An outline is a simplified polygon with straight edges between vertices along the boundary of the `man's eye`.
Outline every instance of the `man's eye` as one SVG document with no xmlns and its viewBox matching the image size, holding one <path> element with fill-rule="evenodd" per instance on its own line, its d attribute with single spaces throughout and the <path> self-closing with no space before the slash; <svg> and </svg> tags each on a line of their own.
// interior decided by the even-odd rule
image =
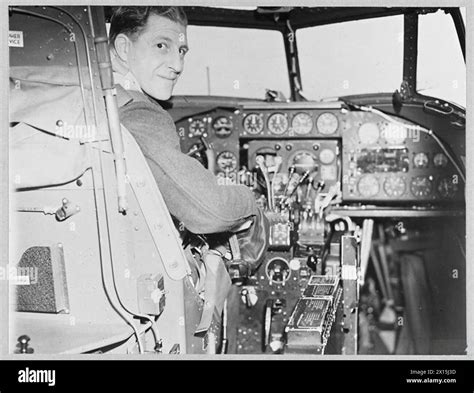
<svg viewBox="0 0 474 393">
<path fill-rule="evenodd" d="M 183 48 L 179 50 L 179 51 L 182 56 L 186 55 L 187 52 L 189 52 L 185 49 Z"/>
<path fill-rule="evenodd" d="M 156 45 L 159 49 L 163 49 L 167 47 L 168 46 L 164 43 L 159 43 Z"/>
</svg>

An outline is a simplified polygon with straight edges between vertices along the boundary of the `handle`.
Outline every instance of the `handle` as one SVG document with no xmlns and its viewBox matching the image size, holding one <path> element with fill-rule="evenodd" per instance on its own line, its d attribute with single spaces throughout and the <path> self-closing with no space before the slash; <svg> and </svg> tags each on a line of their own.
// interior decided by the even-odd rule
<svg viewBox="0 0 474 393">
<path fill-rule="evenodd" d="M 435 101 L 428 101 L 424 103 L 424 107 L 425 111 L 432 112 L 443 115 L 449 115 L 453 113 L 454 109 L 447 103 L 442 104 L 437 100 Z"/>
</svg>

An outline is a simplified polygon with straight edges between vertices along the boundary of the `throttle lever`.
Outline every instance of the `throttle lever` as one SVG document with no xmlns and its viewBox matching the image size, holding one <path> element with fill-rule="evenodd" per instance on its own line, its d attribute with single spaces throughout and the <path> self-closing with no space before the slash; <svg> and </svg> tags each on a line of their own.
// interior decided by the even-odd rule
<svg viewBox="0 0 474 393">
<path fill-rule="evenodd" d="M 306 171 L 303 175 L 299 180 L 297 184 L 294 188 L 293 190 L 289 196 L 290 197 L 292 196 L 301 184 L 305 183 L 304 182 L 308 177 L 310 173 L 310 171 Z"/>
<path fill-rule="evenodd" d="M 271 335 L 271 329 L 273 309 L 273 299 L 267 299 L 265 306 L 264 319 L 264 331 L 263 329 L 264 336 L 262 342 L 262 348 L 263 352 L 266 352 L 266 347 L 270 345 Z"/>
<path fill-rule="evenodd" d="M 289 168 L 288 173 L 288 181 L 285 187 L 284 192 L 284 196 L 286 196 L 288 191 L 289 186 L 294 173 L 296 169 L 294 165 L 293 165 Z"/>
<path fill-rule="evenodd" d="M 207 141 L 203 135 L 201 135 L 200 138 L 200 140 L 204 146 L 206 150 L 212 149 L 212 147 Z"/>
<path fill-rule="evenodd" d="M 268 169 L 265 163 L 265 160 L 263 156 L 257 154 L 256 161 L 257 166 L 260 170 L 264 178 L 267 191 L 268 208 L 272 211 L 274 210 L 273 202 L 273 198 L 272 194 L 271 185 L 268 174 Z"/>
<path fill-rule="evenodd" d="M 304 199 L 308 200 L 310 196 L 311 192 L 312 186 L 314 179 L 313 177 L 310 177 L 308 183 L 306 195 L 306 198 Z"/>
<path fill-rule="evenodd" d="M 208 168 L 207 169 L 213 173 L 215 173 L 216 172 L 215 167 L 216 159 L 215 152 L 211 144 L 207 142 L 207 141 L 203 135 L 202 136 L 201 134 L 200 139 L 205 149 L 204 151 L 206 155 L 208 164 Z"/>
</svg>

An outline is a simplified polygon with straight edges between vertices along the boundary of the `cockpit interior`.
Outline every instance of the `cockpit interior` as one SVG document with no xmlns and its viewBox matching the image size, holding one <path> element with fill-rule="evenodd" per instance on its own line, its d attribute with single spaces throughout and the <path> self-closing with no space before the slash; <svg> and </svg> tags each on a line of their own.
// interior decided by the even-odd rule
<svg viewBox="0 0 474 393">
<path fill-rule="evenodd" d="M 186 7 L 191 61 L 170 100 L 160 103 L 173 119 L 183 153 L 194 158 L 215 175 L 220 185 L 242 184 L 250 188 L 260 209 L 273 217 L 266 254 L 258 269 L 248 276 L 226 264 L 233 285 L 208 314 L 208 299 L 216 290 L 211 266 L 193 267 L 145 159 L 132 136 L 117 123 L 113 81 L 109 67 L 107 33 L 113 6 L 10 6 L 9 10 L 10 100 L 10 271 L 10 312 L 9 353 L 61 354 L 342 355 L 462 355 L 466 353 L 466 134 L 465 11 L 459 8 L 377 7 Z M 220 28 L 229 46 L 218 46 Z M 208 48 L 198 38 L 211 37 Z M 437 56 L 447 59 L 440 66 Z"/>
</svg>

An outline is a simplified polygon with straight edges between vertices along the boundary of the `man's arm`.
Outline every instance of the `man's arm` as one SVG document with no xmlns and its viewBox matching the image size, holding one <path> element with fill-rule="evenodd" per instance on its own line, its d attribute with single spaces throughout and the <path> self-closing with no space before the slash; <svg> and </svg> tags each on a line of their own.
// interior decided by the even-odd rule
<svg viewBox="0 0 474 393">
<path fill-rule="evenodd" d="M 120 108 L 120 119 L 122 124 L 132 133 L 144 154 L 171 214 L 181 221 L 191 232 L 200 233 L 212 233 L 233 231 L 258 212 L 252 192 L 244 185 L 218 185 L 216 177 L 196 160 L 180 152 L 175 126 L 169 114 L 160 107 L 154 104 L 140 101 L 130 103 Z"/>
</svg>

